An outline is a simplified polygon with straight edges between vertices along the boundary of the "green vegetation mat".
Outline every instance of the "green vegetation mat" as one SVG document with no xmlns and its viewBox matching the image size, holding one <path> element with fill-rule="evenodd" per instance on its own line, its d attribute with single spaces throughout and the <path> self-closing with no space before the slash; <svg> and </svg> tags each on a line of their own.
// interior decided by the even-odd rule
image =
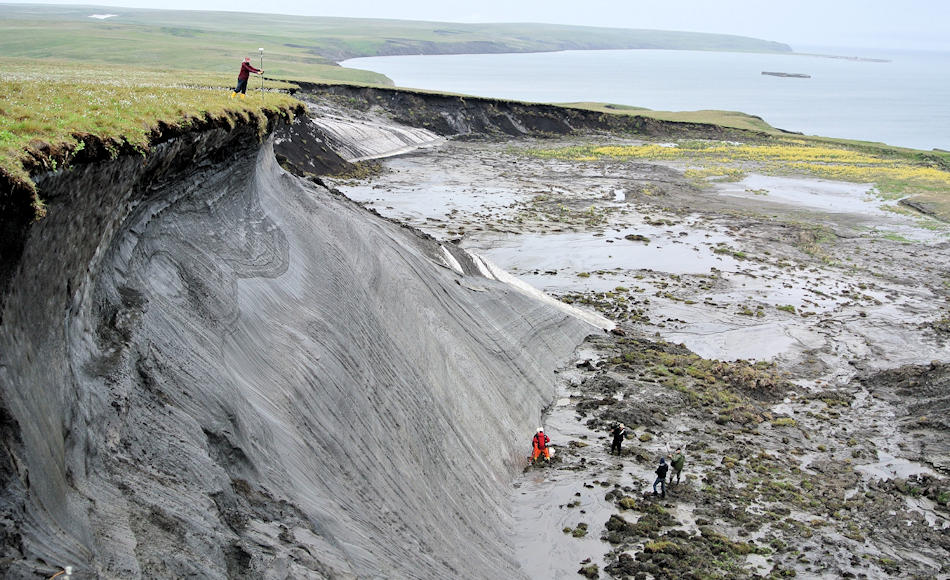
<svg viewBox="0 0 950 580">
<path fill-rule="evenodd" d="M 532 156 L 586 162 L 606 158 L 680 161 L 686 163 L 685 175 L 696 180 L 698 185 L 708 180 L 739 181 L 752 172 L 769 175 L 808 176 L 838 181 L 873 184 L 877 195 L 884 199 L 897 199 L 907 197 L 940 219 L 950 222 L 950 154 L 891 147 L 879 144 L 823 138 L 781 136 L 766 130 L 769 134 L 760 142 L 743 143 L 705 140 L 680 140 L 674 143 L 646 143 L 639 145 L 592 145 L 530 150 Z M 714 123 L 718 112 L 703 111 L 694 113 L 663 113 L 665 120 L 698 122 L 706 114 L 712 115 L 705 121 Z M 634 110 L 632 114 L 651 116 L 648 111 Z"/>
</svg>

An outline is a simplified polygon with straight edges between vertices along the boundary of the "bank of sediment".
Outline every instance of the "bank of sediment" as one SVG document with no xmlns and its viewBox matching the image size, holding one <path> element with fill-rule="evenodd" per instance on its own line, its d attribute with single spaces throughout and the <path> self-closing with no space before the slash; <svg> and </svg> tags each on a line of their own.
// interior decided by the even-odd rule
<svg viewBox="0 0 950 580">
<path fill-rule="evenodd" d="M 553 371 L 593 327 L 494 278 L 462 250 L 378 217 L 327 189 L 284 173 L 276 164 L 270 138 L 261 141 L 255 127 L 238 125 L 183 133 L 156 145 L 147 155 L 127 154 L 33 177 L 48 206 L 46 218 L 19 225 L 20 240 L 4 246 L 5 284 L 0 331 L 0 368 L 3 564 L 10 577 L 48 576 L 69 565 L 75 577 L 230 577 L 280 572 L 293 577 L 381 577 L 518 576 L 518 565 L 504 539 L 507 484 L 520 467 L 522 440 L 553 395 Z"/>
</svg>

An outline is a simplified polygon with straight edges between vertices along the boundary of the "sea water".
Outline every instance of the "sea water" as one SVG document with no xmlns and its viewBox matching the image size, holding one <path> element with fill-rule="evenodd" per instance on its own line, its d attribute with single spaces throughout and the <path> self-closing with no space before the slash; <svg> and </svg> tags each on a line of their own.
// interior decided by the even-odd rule
<svg viewBox="0 0 950 580">
<path fill-rule="evenodd" d="M 759 116 L 775 127 L 804 134 L 873 141 L 921 149 L 950 148 L 950 53 L 917 51 L 813 48 L 809 52 L 861 58 L 834 58 L 802 54 L 770 54 L 660 50 L 612 50 L 514 54 L 432 55 L 359 58 L 342 62 L 344 66 L 383 73 L 400 86 L 499 98 L 552 103 L 594 101 L 676 111 L 711 109 L 738 111 Z M 806 74 L 811 78 L 764 76 L 762 71 Z"/>
</svg>

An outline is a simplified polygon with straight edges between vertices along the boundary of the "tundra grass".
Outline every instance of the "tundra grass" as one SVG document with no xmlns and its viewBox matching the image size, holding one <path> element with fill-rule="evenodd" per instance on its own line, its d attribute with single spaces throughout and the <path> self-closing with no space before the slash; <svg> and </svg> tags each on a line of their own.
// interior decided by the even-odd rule
<svg viewBox="0 0 950 580">
<path fill-rule="evenodd" d="M 572 49 L 619 49 L 652 48 L 765 52 L 791 52 L 787 45 L 744 37 L 701 33 L 585 27 L 547 24 L 503 24 L 445 23 L 396 20 L 335 18 L 228 12 L 135 9 L 114 7 L 58 6 L 0 4 L 0 55 L 27 58 L 57 58 L 89 62 L 102 62 L 233 73 L 242 56 L 256 57 L 259 46 L 265 49 L 264 70 L 274 77 L 313 82 L 356 82 L 392 84 L 384 75 L 336 66 L 336 62 L 353 57 L 407 54 L 446 54 L 554 51 Z M 90 18 L 94 14 L 112 14 L 106 19 Z"/>
<path fill-rule="evenodd" d="M 252 89 L 246 99 L 230 99 L 231 76 L 99 65 L 77 68 L 71 64 L 0 58 L 0 171 L 35 191 L 26 163 L 54 168 L 83 147 L 82 136 L 91 135 L 104 141 L 123 142 L 142 150 L 147 150 L 151 135 L 160 124 L 183 127 L 200 120 L 224 120 L 232 125 L 239 119 L 252 120 L 260 125 L 265 118 L 264 111 L 288 115 L 301 104 L 288 94 L 274 90 L 261 93 Z M 289 83 L 270 83 L 265 85 L 271 89 L 290 88 Z M 34 202 L 37 216 L 43 215 L 42 201 L 37 197 Z"/>
<path fill-rule="evenodd" d="M 624 160 L 642 159 L 685 162 L 690 177 L 741 179 L 744 173 L 753 171 L 766 174 L 807 176 L 839 181 L 873 184 L 878 194 L 885 199 L 908 197 L 928 203 L 942 220 L 950 220 L 950 154 L 918 151 L 865 143 L 855 144 L 825 139 L 774 137 L 763 143 L 744 143 L 696 140 L 683 140 L 676 143 L 649 143 L 637 145 L 587 145 L 549 149 L 533 149 L 527 152 L 532 156 L 584 162 L 607 159 Z"/>
<path fill-rule="evenodd" d="M 759 117 L 739 112 L 718 110 L 683 111 L 679 112 L 669 111 L 657 111 L 640 107 L 592 102 L 574 102 L 572 103 L 557 103 L 561 106 L 612 114 L 631 115 L 646 117 L 667 121 L 709 124 L 752 131 L 776 134 L 782 132 L 770 125 Z"/>
<path fill-rule="evenodd" d="M 378 73 L 341 67 L 315 51 L 319 30 L 305 30 L 300 20 L 287 17 L 255 18 L 248 14 L 133 10 L 120 8 L 98 9 L 58 6 L 54 8 L 33 6 L 34 10 L 21 14 L 14 5 L 0 5 L 0 54 L 10 57 L 74 61 L 77 68 L 106 64 L 219 73 L 236 78 L 241 58 L 251 56 L 256 67 L 260 65 L 258 47 L 265 48 L 263 67 L 268 77 L 327 82 L 358 82 L 392 85 L 388 78 Z M 115 18 L 104 20 L 89 19 L 88 15 L 96 12 L 119 13 Z"/>
</svg>

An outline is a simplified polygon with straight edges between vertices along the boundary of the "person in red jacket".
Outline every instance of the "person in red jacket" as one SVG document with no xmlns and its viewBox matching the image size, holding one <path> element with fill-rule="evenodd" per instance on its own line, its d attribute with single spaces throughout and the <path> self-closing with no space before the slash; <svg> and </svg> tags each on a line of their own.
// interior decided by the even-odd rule
<svg viewBox="0 0 950 580">
<path fill-rule="evenodd" d="M 532 461 L 536 461 L 540 455 L 544 455 L 545 459 L 550 459 L 550 453 L 546 445 L 550 442 L 550 438 L 543 432 L 543 428 L 539 427 L 533 439 L 533 450 Z"/>
<path fill-rule="evenodd" d="M 233 98 L 240 93 L 241 98 L 246 98 L 246 93 L 247 85 L 250 73 L 263 74 L 263 70 L 259 70 L 251 65 L 250 57 L 245 57 L 239 72 L 237 86 L 229 98 Z"/>
</svg>

